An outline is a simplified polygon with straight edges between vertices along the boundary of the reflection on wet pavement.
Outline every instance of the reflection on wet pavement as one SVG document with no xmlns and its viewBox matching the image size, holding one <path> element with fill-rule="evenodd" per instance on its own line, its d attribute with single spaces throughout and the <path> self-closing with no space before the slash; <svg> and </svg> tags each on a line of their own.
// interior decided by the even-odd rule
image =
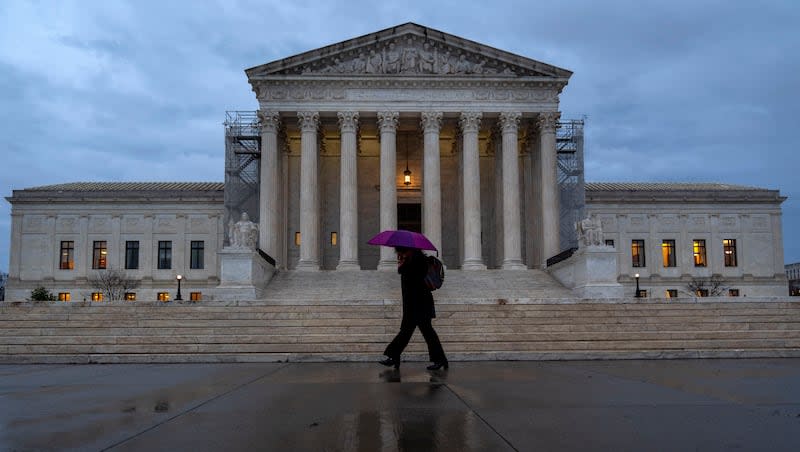
<svg viewBox="0 0 800 452">
<path fill-rule="evenodd" d="M 448 371 L 427 372 L 422 363 L 407 363 L 399 370 L 382 368 L 374 363 L 360 363 L 34 366 L 0 365 L 0 450 L 332 450 L 336 451 L 611 450 L 800 450 L 800 359 L 765 360 L 606 361 L 588 362 L 459 362 Z"/>
</svg>

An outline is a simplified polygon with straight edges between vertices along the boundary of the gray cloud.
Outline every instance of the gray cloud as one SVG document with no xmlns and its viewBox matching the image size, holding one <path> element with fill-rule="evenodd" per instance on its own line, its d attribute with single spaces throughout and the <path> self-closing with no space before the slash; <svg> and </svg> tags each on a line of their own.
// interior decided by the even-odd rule
<svg viewBox="0 0 800 452">
<path fill-rule="evenodd" d="M 586 117 L 586 167 L 588 180 L 716 181 L 776 188 L 791 198 L 784 205 L 784 237 L 787 262 L 800 261 L 800 241 L 788 232 L 800 229 L 800 208 L 796 178 L 798 138 L 794 130 L 800 107 L 800 60 L 795 49 L 800 48 L 800 9 L 793 0 L 750 3 L 722 1 L 616 2 L 442 1 L 379 2 L 221 1 L 209 2 L 0 2 L 0 146 L 4 155 L 0 183 L 6 196 L 15 188 L 77 180 L 221 180 L 223 176 L 222 120 L 225 110 L 257 108 L 243 69 L 410 21 L 575 71 L 562 96 L 563 118 Z M 8 268 L 9 205 L 0 205 L 0 269 Z"/>
</svg>

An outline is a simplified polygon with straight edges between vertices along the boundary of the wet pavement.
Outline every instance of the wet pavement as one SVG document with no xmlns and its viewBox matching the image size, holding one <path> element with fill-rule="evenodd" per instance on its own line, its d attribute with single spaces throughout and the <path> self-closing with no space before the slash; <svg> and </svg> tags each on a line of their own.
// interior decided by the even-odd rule
<svg viewBox="0 0 800 452">
<path fill-rule="evenodd" d="M 398 372 L 369 363 L 163 364 L 155 365 L 0 365 L 0 450 L 207 450 L 452 451 L 493 450 L 714 451 L 733 450 L 800 451 L 800 359 L 740 359 L 730 360 L 583 361 L 560 362 L 454 362 L 449 371 L 427 372 L 421 362 L 404 363 Z"/>
</svg>

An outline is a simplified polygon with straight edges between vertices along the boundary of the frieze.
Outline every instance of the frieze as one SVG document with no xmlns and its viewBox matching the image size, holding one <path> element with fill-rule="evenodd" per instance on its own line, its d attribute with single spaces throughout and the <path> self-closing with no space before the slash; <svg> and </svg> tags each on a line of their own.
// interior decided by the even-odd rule
<svg viewBox="0 0 800 452">
<path fill-rule="evenodd" d="M 92 233 L 111 233 L 111 222 L 110 217 L 106 216 L 91 216 L 89 222 L 88 231 Z"/>
<path fill-rule="evenodd" d="M 68 216 L 66 217 L 60 216 L 57 221 L 56 230 L 58 232 L 65 233 L 78 232 L 78 218 L 74 216 Z"/>
<path fill-rule="evenodd" d="M 345 51 L 272 73 L 271 75 L 313 75 L 336 74 L 359 75 L 420 75 L 461 76 L 468 75 L 510 77 L 529 76 L 551 76 L 551 75 L 489 57 L 480 53 L 457 48 L 453 46 L 416 36 L 389 40 Z"/>
<path fill-rule="evenodd" d="M 25 215 L 23 222 L 23 232 L 45 232 L 45 217 L 40 215 Z"/>
</svg>

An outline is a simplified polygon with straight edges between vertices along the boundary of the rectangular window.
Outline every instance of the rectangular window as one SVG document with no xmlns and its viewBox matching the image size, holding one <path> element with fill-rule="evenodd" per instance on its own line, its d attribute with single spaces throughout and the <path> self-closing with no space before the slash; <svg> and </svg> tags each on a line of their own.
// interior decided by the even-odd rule
<svg viewBox="0 0 800 452">
<path fill-rule="evenodd" d="M 107 241 L 93 241 L 93 256 L 92 269 L 106 269 L 107 259 Z"/>
<path fill-rule="evenodd" d="M 61 241 L 60 256 L 60 263 L 59 268 L 63 270 L 74 270 L 74 241 Z"/>
<path fill-rule="evenodd" d="M 91 295 L 91 300 L 94 301 L 103 301 L 103 293 L 99 292 L 93 292 Z"/>
<path fill-rule="evenodd" d="M 706 251 L 705 240 L 699 239 L 695 239 L 693 242 L 693 251 L 694 267 L 706 267 L 707 263 L 706 258 Z"/>
<path fill-rule="evenodd" d="M 124 298 L 127 301 L 136 301 L 136 293 L 132 292 L 126 292 Z"/>
<path fill-rule="evenodd" d="M 646 267 L 645 256 L 645 240 L 632 240 L 631 244 L 632 260 L 632 267 Z"/>
<path fill-rule="evenodd" d="M 739 293 L 739 289 L 729 289 L 728 294 L 731 297 L 736 297 L 740 296 Z"/>
<path fill-rule="evenodd" d="M 169 293 L 167 292 L 158 292 L 157 295 L 157 300 L 159 301 L 166 302 L 170 300 Z"/>
<path fill-rule="evenodd" d="M 696 295 L 699 297 L 707 297 L 709 296 L 709 292 L 708 289 L 697 289 L 696 291 Z"/>
<path fill-rule="evenodd" d="M 294 238 L 294 242 L 296 246 L 300 246 L 301 244 L 301 233 L 299 232 L 295 232 Z"/>
<path fill-rule="evenodd" d="M 158 269 L 171 269 L 172 241 L 158 241 Z"/>
<path fill-rule="evenodd" d="M 62 293 L 58 293 L 58 301 L 68 302 L 71 301 L 71 294 L 68 292 L 60 292 Z"/>
<path fill-rule="evenodd" d="M 125 262 L 125 269 L 139 269 L 139 241 L 126 241 Z"/>
<path fill-rule="evenodd" d="M 202 299 L 202 293 L 200 292 L 190 292 L 190 301 L 201 301 Z"/>
<path fill-rule="evenodd" d="M 677 290 L 675 289 L 667 289 L 665 294 L 666 296 L 666 298 L 677 298 L 678 296 Z"/>
<path fill-rule="evenodd" d="M 647 290 L 645 289 L 640 289 L 638 293 L 638 297 L 641 298 L 647 298 L 648 294 Z"/>
<path fill-rule="evenodd" d="M 724 265 L 727 267 L 737 267 L 736 239 L 723 239 L 724 255 Z"/>
<path fill-rule="evenodd" d="M 330 240 L 330 244 L 333 246 L 337 246 L 338 240 L 338 235 L 336 231 L 332 232 L 331 233 Z"/>
<path fill-rule="evenodd" d="M 191 269 L 204 269 L 204 241 L 191 241 L 191 245 L 190 266 Z"/>
<path fill-rule="evenodd" d="M 662 251 L 663 267 L 676 267 L 675 250 L 675 240 L 662 240 Z"/>
<path fill-rule="evenodd" d="M 606 239 L 604 242 L 606 246 L 614 247 L 615 245 L 614 240 L 612 239 Z"/>
</svg>

